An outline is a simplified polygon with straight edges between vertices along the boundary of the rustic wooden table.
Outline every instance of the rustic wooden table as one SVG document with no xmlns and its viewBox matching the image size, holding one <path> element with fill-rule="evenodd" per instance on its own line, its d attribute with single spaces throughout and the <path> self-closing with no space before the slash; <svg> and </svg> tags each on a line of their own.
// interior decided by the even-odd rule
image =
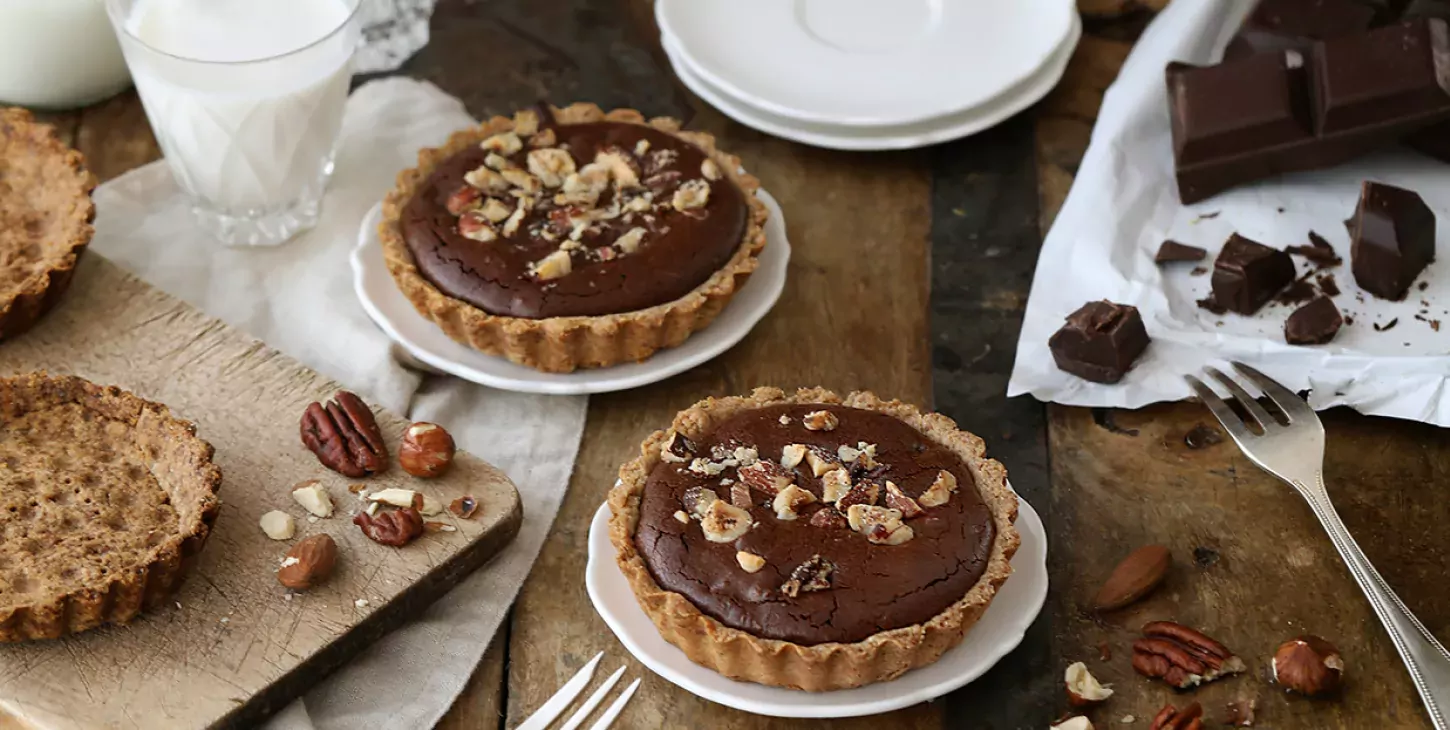
<svg viewBox="0 0 1450 730">
<path fill-rule="evenodd" d="M 1190 449 L 1184 434 L 1211 419 L 1197 404 L 1168 404 L 1130 412 L 1055 407 L 1003 396 L 1040 241 L 1070 187 L 1104 91 L 1145 23 L 1167 0 L 1079 0 L 1087 31 L 1061 86 L 1034 109 L 972 139 L 908 153 L 850 154 L 806 148 L 741 128 L 681 89 L 660 50 L 650 0 L 442 0 L 434 17 L 431 44 L 402 70 L 460 96 L 475 115 L 502 113 L 543 98 L 558 103 L 582 100 L 677 116 L 718 136 L 783 204 L 794 251 L 788 288 L 774 312 L 739 346 L 705 366 L 645 389 L 594 397 L 571 490 L 506 631 L 501 632 L 441 728 L 513 728 L 597 651 L 646 679 L 619 728 L 1043 728 L 1065 708 L 1060 679 L 1064 665 L 1082 659 L 1118 693 L 1094 715 L 1100 727 L 1143 727 L 1164 702 L 1202 701 L 1215 725 L 1229 699 L 1258 698 L 1260 728 L 1428 728 L 1416 695 L 1390 643 L 1309 511 L 1294 494 L 1249 464 L 1230 443 Z M 886 716 L 829 723 L 778 720 L 734 712 L 681 691 L 633 662 L 593 611 L 582 577 L 588 521 L 641 437 L 702 396 L 742 392 L 762 384 L 866 389 L 935 407 L 986 439 L 992 454 L 1009 466 L 1015 488 L 1045 516 L 1050 537 L 1051 590 L 1047 605 L 1022 646 L 985 677 L 946 698 Z M 1331 446 L 1325 474 L 1343 517 L 1382 573 L 1433 632 L 1450 639 L 1450 590 L 1446 583 L 1450 431 L 1337 411 L 1324 414 Z M 1142 622 L 1162 618 L 1199 626 L 1240 653 L 1253 671 L 1184 696 L 1135 676 L 1128 664 L 1129 644 Z M 160 156 L 135 95 L 129 93 L 77 113 L 54 115 L 104 180 Z M 1279 641 L 1308 631 L 1338 642 L 1348 664 L 1347 688 L 1340 699 L 1316 701 L 1287 696 L 1266 681 L 1266 663 Z M 1176 563 L 1164 588 L 1143 604 L 1103 619 L 1083 608 L 1115 561 L 1135 547 L 1156 542 L 1172 547 Z M 1105 642 L 1113 658 L 1098 658 Z"/>
</svg>

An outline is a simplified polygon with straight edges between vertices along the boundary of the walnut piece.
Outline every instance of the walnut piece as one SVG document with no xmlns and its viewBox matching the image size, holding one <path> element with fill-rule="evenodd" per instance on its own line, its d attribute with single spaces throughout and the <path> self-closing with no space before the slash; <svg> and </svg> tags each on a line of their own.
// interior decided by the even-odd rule
<svg viewBox="0 0 1450 730">
<path fill-rule="evenodd" d="M 543 191 L 543 183 L 538 178 L 526 171 L 515 169 L 505 169 L 499 173 L 509 184 L 527 194 L 534 195 Z"/>
<path fill-rule="evenodd" d="M 824 501 L 835 504 L 850 492 L 852 485 L 849 475 L 844 469 L 835 469 L 825 474 L 821 479 Z"/>
<path fill-rule="evenodd" d="M 623 151 L 616 148 L 601 150 L 596 155 L 594 164 L 601 165 L 607 169 L 616 186 L 621 189 L 629 189 L 639 187 L 640 183 L 638 172 L 630 158 Z"/>
<path fill-rule="evenodd" d="M 832 412 L 823 410 L 819 410 L 806 414 L 803 419 L 803 424 L 808 430 L 815 431 L 833 431 L 839 424 L 839 418 Z"/>
<path fill-rule="evenodd" d="M 561 187 L 561 192 L 555 196 L 554 201 L 557 205 L 581 204 L 589 206 L 594 206 L 600 196 L 609 186 L 609 172 L 607 168 L 594 164 L 588 164 L 578 171 L 565 177 Z"/>
<path fill-rule="evenodd" d="M 684 510 L 698 518 L 715 502 L 720 501 L 718 494 L 712 489 L 697 486 L 686 489 L 681 498 Z"/>
<path fill-rule="evenodd" d="M 532 263 L 529 268 L 532 275 L 539 280 L 544 281 L 560 278 L 570 273 L 572 269 L 572 260 L 568 251 L 557 250 L 538 261 Z"/>
<path fill-rule="evenodd" d="M 452 215 L 459 216 L 480 206 L 482 194 L 477 188 L 466 185 L 461 187 L 449 196 L 445 202 L 445 209 Z"/>
<path fill-rule="evenodd" d="M 931 486 L 921 495 L 917 498 L 917 502 L 924 508 L 932 508 L 946 504 L 957 488 L 957 480 L 951 472 L 945 470 L 941 470 Z"/>
<path fill-rule="evenodd" d="M 835 567 L 831 561 L 816 554 L 794 569 L 789 578 L 781 587 L 781 592 L 790 597 L 795 597 L 802 592 L 813 592 L 829 589 L 831 585 L 831 576 Z"/>
<path fill-rule="evenodd" d="M 522 110 L 516 111 L 513 118 L 514 125 L 513 130 L 515 134 L 524 137 L 531 137 L 538 131 L 539 125 L 539 116 L 537 112 L 531 109 Z"/>
<path fill-rule="evenodd" d="M 717 500 L 709 505 L 699 519 L 706 539 L 712 542 L 723 543 L 731 542 L 746 534 L 753 525 L 753 521 L 747 511 L 721 500 Z"/>
<path fill-rule="evenodd" d="M 772 506 L 778 519 L 785 520 L 795 520 L 799 516 L 801 508 L 817 501 L 814 494 L 791 483 L 779 491 L 773 501 Z"/>
<path fill-rule="evenodd" d="M 785 469 L 793 469 L 803 461 L 807 452 L 806 446 L 799 444 L 790 444 L 783 447 L 780 459 L 780 465 Z"/>
<path fill-rule="evenodd" d="M 773 496 L 790 486 L 793 481 L 792 476 L 778 465 L 768 461 L 757 461 L 749 465 L 738 468 L 739 479 L 754 489 Z"/>
<path fill-rule="evenodd" d="M 677 211 L 684 211 L 703 207 L 707 204 L 710 190 L 708 183 L 703 180 L 691 180 L 684 183 L 675 191 L 671 204 Z"/>
<path fill-rule="evenodd" d="M 531 150 L 527 156 L 528 171 L 535 175 L 547 188 L 556 188 L 561 186 L 565 177 L 576 172 L 575 162 L 572 157 L 567 151 L 556 148 Z"/>
<path fill-rule="evenodd" d="M 517 231 L 526 215 L 532 207 L 532 198 L 519 198 L 519 205 L 505 221 L 501 230 L 504 236 L 513 236 Z"/>
<path fill-rule="evenodd" d="M 507 169 L 515 169 L 515 165 L 507 158 L 495 153 L 489 153 L 485 158 L 484 163 L 486 167 L 501 172 Z"/>
<path fill-rule="evenodd" d="M 747 551 L 738 551 L 736 554 L 737 561 L 743 570 L 749 573 L 756 573 L 766 565 L 766 561 L 763 557 Z"/>
<path fill-rule="evenodd" d="M 869 541 L 876 544 L 899 545 L 913 538 L 914 534 L 912 528 L 902 523 L 902 514 L 899 510 L 863 504 L 853 504 L 847 512 L 848 523 L 852 529 L 865 535 Z"/>
<path fill-rule="evenodd" d="M 555 132 L 551 127 L 540 130 L 531 137 L 528 145 L 532 148 L 543 148 L 552 147 L 557 144 L 557 140 Z"/>
<path fill-rule="evenodd" d="M 489 198 L 483 204 L 480 213 L 488 222 L 496 224 L 505 220 L 511 216 L 514 210 L 509 206 L 494 198 Z"/>
<path fill-rule="evenodd" d="M 497 233 L 490 224 L 486 216 L 480 212 L 470 211 L 460 216 L 458 224 L 458 233 L 467 239 L 483 242 L 490 242 L 497 239 Z"/>
<path fill-rule="evenodd" d="M 888 480 L 885 485 L 886 493 L 884 500 L 886 506 L 900 511 L 904 519 L 910 519 L 920 515 L 923 511 L 920 505 L 913 499 L 900 490 L 898 486 Z"/>
<path fill-rule="evenodd" d="M 481 142 L 480 147 L 485 150 L 505 155 L 511 155 L 522 149 L 522 142 L 518 134 L 512 131 L 508 131 L 491 136 Z"/>
</svg>

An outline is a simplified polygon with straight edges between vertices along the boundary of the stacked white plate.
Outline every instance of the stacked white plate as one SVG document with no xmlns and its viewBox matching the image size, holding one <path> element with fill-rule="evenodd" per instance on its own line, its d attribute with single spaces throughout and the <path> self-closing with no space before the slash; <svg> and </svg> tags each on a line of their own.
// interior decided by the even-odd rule
<svg viewBox="0 0 1450 730">
<path fill-rule="evenodd" d="M 697 95 L 737 122 L 776 136 L 819 147 L 848 150 L 910 149 L 966 136 L 995 125 L 1041 99 L 1058 83 L 1082 32 L 1073 0 L 656 0 L 656 13 L 663 45 L 680 80 Z"/>
</svg>

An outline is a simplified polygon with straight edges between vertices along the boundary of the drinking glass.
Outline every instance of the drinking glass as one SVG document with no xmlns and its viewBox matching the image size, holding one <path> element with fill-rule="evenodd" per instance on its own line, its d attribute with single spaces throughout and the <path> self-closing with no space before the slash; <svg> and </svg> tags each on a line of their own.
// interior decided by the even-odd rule
<svg viewBox="0 0 1450 730">
<path fill-rule="evenodd" d="M 226 245 L 277 245 L 314 226 L 319 218 L 324 189 L 331 173 L 352 73 L 352 58 L 360 37 L 358 10 L 361 0 L 330 0 L 346 6 L 345 21 L 300 48 L 252 60 L 208 60 L 174 55 L 142 39 L 130 21 L 136 8 L 149 0 L 106 0 L 107 9 L 155 136 L 177 182 L 189 198 L 198 224 Z M 233 12 L 247 12 L 245 4 L 227 3 Z"/>
</svg>

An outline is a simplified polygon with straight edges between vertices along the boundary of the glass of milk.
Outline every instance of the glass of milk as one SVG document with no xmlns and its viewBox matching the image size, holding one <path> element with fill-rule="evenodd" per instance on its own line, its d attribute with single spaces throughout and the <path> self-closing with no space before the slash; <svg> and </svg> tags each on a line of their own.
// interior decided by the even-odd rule
<svg viewBox="0 0 1450 730">
<path fill-rule="evenodd" d="M 200 225 L 227 245 L 277 245 L 316 224 L 325 187 L 330 176 L 352 72 L 352 57 L 359 40 L 358 8 L 361 0 L 106 0 L 107 7 L 154 133 L 179 186 L 193 199 L 193 210 Z"/>
</svg>

